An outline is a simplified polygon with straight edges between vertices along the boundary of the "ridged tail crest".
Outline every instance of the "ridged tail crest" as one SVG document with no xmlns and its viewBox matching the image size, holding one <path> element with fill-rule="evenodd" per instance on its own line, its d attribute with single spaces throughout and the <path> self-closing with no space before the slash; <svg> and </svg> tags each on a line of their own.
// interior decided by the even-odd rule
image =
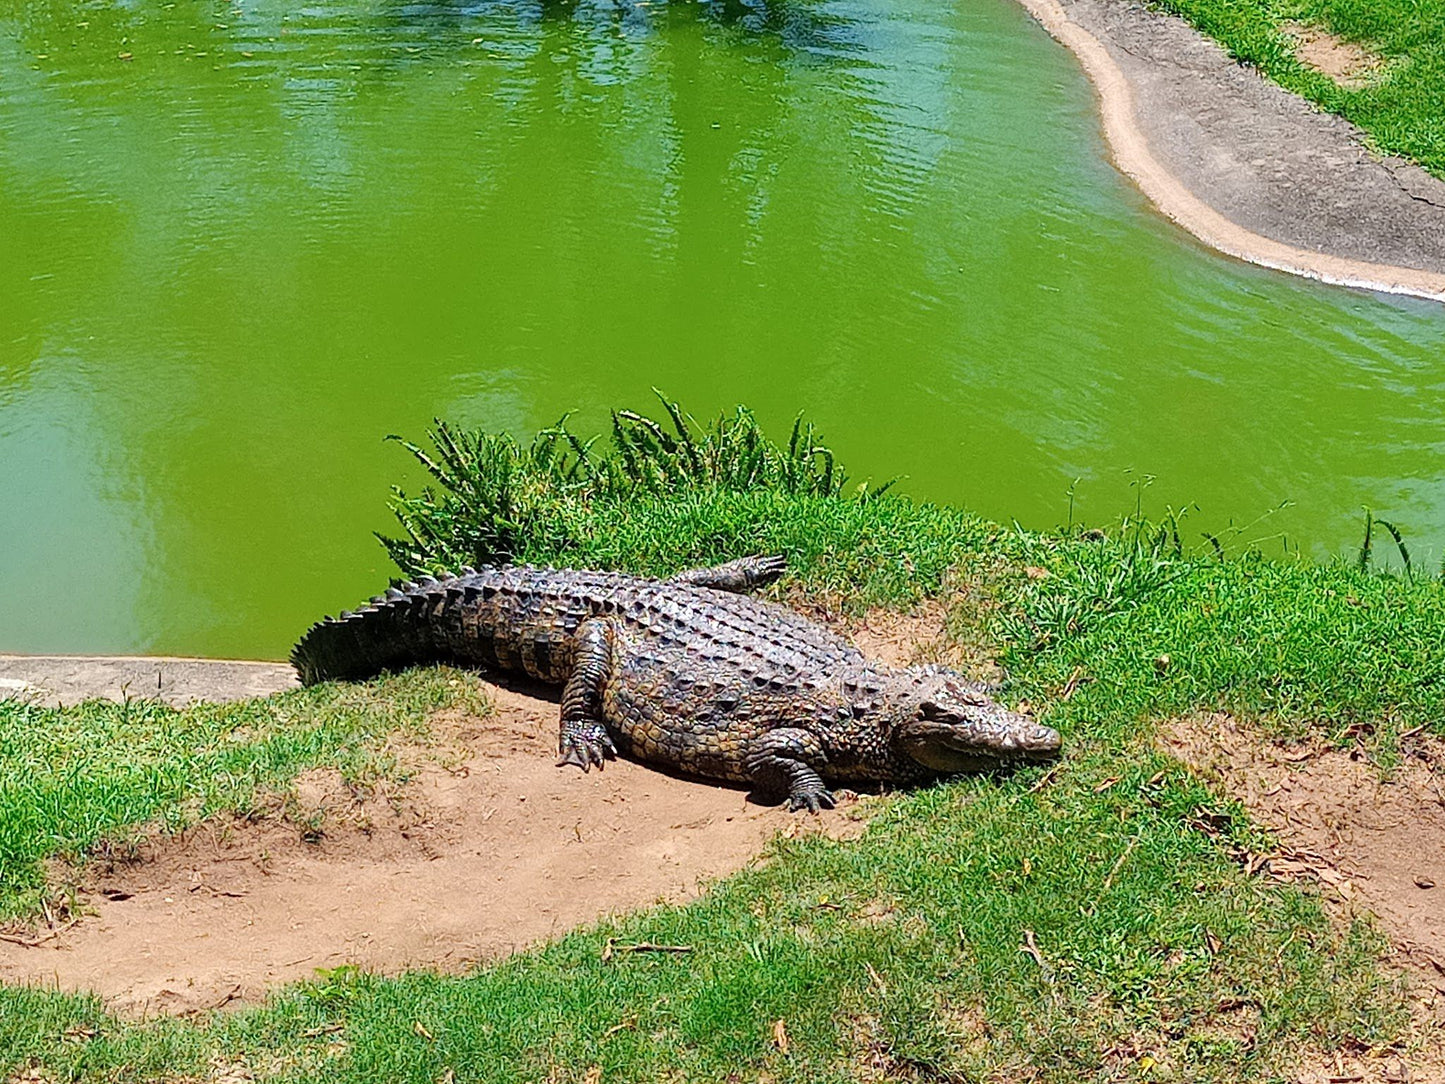
<svg viewBox="0 0 1445 1084">
<path fill-rule="evenodd" d="M 433 617 L 441 607 L 464 600 L 483 591 L 474 581 L 478 571 L 467 567 L 460 576 L 426 577 L 391 588 L 355 611 L 343 611 L 337 618 L 327 617 L 313 625 L 294 646 L 289 658 L 304 686 L 330 680 L 358 680 L 411 665 L 447 661 L 454 655 L 444 635 L 439 640 Z"/>
</svg>

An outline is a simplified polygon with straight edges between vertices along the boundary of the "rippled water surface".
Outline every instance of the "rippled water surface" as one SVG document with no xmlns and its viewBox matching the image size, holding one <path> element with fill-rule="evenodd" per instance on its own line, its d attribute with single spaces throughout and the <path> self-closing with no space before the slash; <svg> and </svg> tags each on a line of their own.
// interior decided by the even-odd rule
<svg viewBox="0 0 1445 1084">
<path fill-rule="evenodd" d="M 905 476 L 905 489 L 1039 527 L 1063 521 L 1075 477 L 1078 515 L 1103 520 L 1133 505 L 1130 483 L 1153 474 L 1147 506 L 1198 504 L 1197 529 L 1248 523 L 1286 499 L 1295 503 L 1257 528 L 1327 557 L 1354 543 L 1363 504 L 1400 523 L 1419 548 L 1445 540 L 1445 309 L 1316 286 L 1210 256 L 1157 217 L 1105 161 L 1088 87 L 1071 60 L 1007 0 L 732 3 L 258 3 L 0 1 L 0 650 L 134 650 L 277 657 L 307 620 L 371 593 L 391 572 L 369 531 L 386 527 L 385 488 L 409 469 L 387 432 L 419 435 L 434 415 L 527 432 L 574 408 L 584 429 L 615 405 L 647 406 L 655 384 L 701 415 L 742 400 L 781 427 L 804 405 L 856 475 Z"/>
</svg>

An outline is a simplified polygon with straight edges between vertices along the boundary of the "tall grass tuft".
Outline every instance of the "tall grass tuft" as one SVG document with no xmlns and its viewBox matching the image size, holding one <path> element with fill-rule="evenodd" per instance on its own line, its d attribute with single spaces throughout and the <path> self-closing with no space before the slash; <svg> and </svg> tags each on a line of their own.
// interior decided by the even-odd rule
<svg viewBox="0 0 1445 1084">
<path fill-rule="evenodd" d="M 1376 528 L 1383 528 L 1393 539 L 1402 562 L 1406 581 L 1414 583 L 1414 572 L 1411 554 L 1404 540 L 1403 534 L 1394 523 L 1374 516 L 1370 509 L 1365 509 L 1364 535 L 1357 559 L 1357 566 L 1360 572 L 1368 571 L 1371 567 L 1373 555 L 1373 536 Z M 1442 568 L 1442 578 L 1445 578 L 1445 568 Z"/>
<path fill-rule="evenodd" d="M 390 507 L 402 528 L 399 537 L 377 536 L 395 562 L 407 574 L 515 560 L 529 547 L 555 553 L 570 550 L 571 531 L 585 509 L 598 501 L 624 501 L 630 498 L 766 491 L 800 497 L 842 498 L 849 479 L 811 424 L 798 415 L 785 444 L 771 441 L 752 412 L 741 405 L 704 426 L 658 392 L 664 415 L 662 421 L 628 409 L 612 412 L 609 437 L 583 439 L 569 429 L 566 416 L 525 444 L 506 434 L 461 430 L 438 419 L 429 433 L 430 448 L 390 435 L 416 458 L 434 481 L 413 496 L 394 486 Z M 879 497 L 892 486 L 891 482 L 870 490 L 866 483 L 855 490 L 858 500 Z"/>
</svg>

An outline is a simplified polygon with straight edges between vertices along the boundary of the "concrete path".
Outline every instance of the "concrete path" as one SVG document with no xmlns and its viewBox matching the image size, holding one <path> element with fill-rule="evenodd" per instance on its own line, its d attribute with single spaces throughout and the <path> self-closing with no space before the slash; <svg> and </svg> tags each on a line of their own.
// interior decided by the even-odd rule
<svg viewBox="0 0 1445 1084">
<path fill-rule="evenodd" d="M 293 669 L 286 663 L 134 656 L 40 656 L 0 655 L 0 697 L 25 696 L 48 706 L 70 705 L 88 699 L 158 698 L 177 706 L 200 700 L 223 701 L 265 695 L 298 685 Z"/>
<path fill-rule="evenodd" d="M 1167 216 L 1211 246 L 1244 260 L 1331 282 L 1445 301 L 1445 183 L 1406 161 L 1372 153 L 1363 132 L 1342 118 L 1326 113 L 1231 59 L 1219 45 L 1181 20 L 1132 0 L 1019 0 L 1050 33 L 1077 55 L 1100 95 L 1103 123 L 1115 162 Z"/>
</svg>

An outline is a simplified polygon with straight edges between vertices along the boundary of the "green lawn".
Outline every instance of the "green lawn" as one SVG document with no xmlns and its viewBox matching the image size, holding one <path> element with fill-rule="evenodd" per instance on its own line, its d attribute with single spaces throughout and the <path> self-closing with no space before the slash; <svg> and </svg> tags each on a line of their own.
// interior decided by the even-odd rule
<svg viewBox="0 0 1445 1084">
<path fill-rule="evenodd" d="M 1445 675 L 1445 587 L 1433 579 L 1411 583 L 1352 567 L 1321 567 L 1176 545 L 1175 532 L 1128 521 L 1106 535 L 1005 530 L 964 512 L 890 497 L 858 501 L 834 481 L 788 485 L 771 476 L 705 485 L 697 473 L 618 492 L 521 457 L 500 489 L 449 488 L 411 500 L 410 564 L 461 552 L 660 572 L 754 552 L 788 553 L 792 575 L 778 588 L 855 607 L 943 598 L 950 631 L 1006 668 L 1005 699 L 1025 699 L 1066 737 L 1066 757 L 1055 769 L 960 781 L 865 802 L 872 821 L 861 841 L 778 840 L 770 863 L 718 884 L 691 906 L 656 908 L 465 975 L 378 978 L 342 969 L 278 992 L 265 1006 L 189 1021 L 117 1022 L 90 999 L 0 988 L 0 1076 L 38 1069 L 54 1080 L 201 1079 L 240 1068 L 274 1079 L 385 1082 L 587 1080 L 595 1068 L 603 1081 L 1276 1080 L 1300 1057 L 1391 1046 L 1406 1026 L 1399 980 L 1380 963 L 1383 941 L 1368 924 L 1335 927 L 1310 892 L 1246 874 L 1240 858 L 1270 845 L 1245 816 L 1152 746 L 1156 723 L 1192 708 L 1227 708 L 1271 730 L 1362 741 L 1387 761 L 1398 731 L 1422 724 L 1439 732 Z M 10 910 L 34 901 L 41 854 L 80 851 L 138 821 L 172 821 L 238 803 L 313 763 L 338 763 L 359 775 L 388 769 L 378 743 L 390 727 L 421 727 L 428 711 L 460 699 L 482 710 L 469 678 L 441 669 L 346 688 L 325 686 L 233 708 L 0 708 L 0 898 Z M 695 946 L 689 956 L 601 955 L 607 936 Z"/>
<path fill-rule="evenodd" d="M 1219 41 L 1239 60 L 1255 65 L 1279 83 L 1362 127 L 1380 150 L 1413 158 L 1439 177 L 1445 177 L 1445 3 L 1440 0 L 1156 0 L 1161 7 L 1179 14 Z M 1361 87 L 1344 87 L 1298 61 L 1282 25 L 1291 21 L 1323 28 L 1348 41 L 1362 45 L 1385 61 L 1378 75 Z"/>
</svg>

